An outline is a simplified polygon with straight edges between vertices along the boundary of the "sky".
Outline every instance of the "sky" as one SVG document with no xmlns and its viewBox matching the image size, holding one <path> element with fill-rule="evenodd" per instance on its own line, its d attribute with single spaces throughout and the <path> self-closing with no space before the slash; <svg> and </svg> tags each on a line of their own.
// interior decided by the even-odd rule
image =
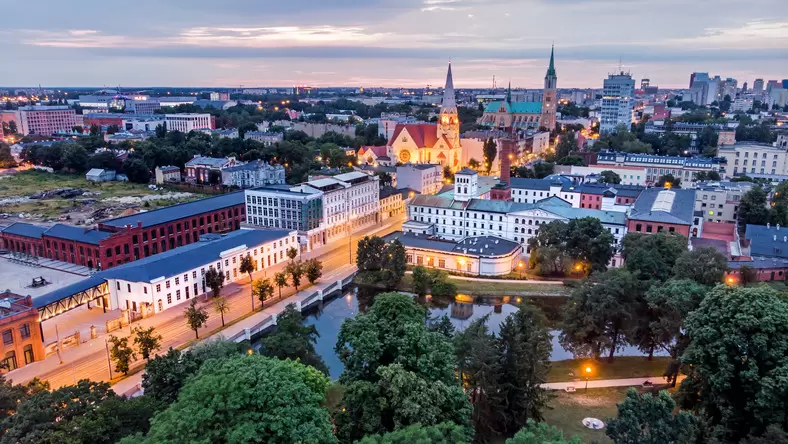
<svg viewBox="0 0 788 444">
<path fill-rule="evenodd" d="M 690 72 L 699 71 L 750 82 L 758 76 L 767 80 L 788 78 L 788 0 L 527 0 L 137 0 L 130 2 L 98 0 L 0 0 L 0 10 L 5 18 L 0 21 L 0 86 L 139 86 L 237 87 L 309 85 L 313 86 L 414 87 L 443 86 L 447 63 L 452 61 L 455 88 L 491 87 L 494 75 L 500 88 L 511 82 L 515 88 L 541 88 L 551 48 L 554 42 L 559 88 L 599 88 L 607 74 L 622 66 L 637 79 L 650 78 L 651 84 L 669 88 L 687 87 Z"/>
</svg>

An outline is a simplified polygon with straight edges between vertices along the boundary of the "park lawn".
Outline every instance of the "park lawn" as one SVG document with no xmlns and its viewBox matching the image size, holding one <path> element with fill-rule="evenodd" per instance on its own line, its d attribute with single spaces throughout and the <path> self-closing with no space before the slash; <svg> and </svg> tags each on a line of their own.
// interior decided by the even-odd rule
<svg viewBox="0 0 788 444">
<path fill-rule="evenodd" d="M 79 188 L 102 192 L 98 198 L 134 196 L 139 196 L 157 193 L 155 191 L 148 189 L 146 185 L 126 182 L 112 182 L 95 183 L 87 181 L 83 175 L 60 173 L 50 173 L 34 170 L 25 170 L 0 180 L 0 198 L 6 197 L 27 196 L 43 190 L 48 190 L 60 188 Z M 54 200 L 63 200 L 56 197 Z"/>
<path fill-rule="evenodd" d="M 647 357 L 637 356 L 615 357 L 614 363 L 607 363 L 606 359 L 599 361 L 588 359 L 576 359 L 551 362 L 551 367 L 546 382 L 555 382 L 570 381 L 578 378 L 578 387 L 582 386 L 586 367 L 591 367 L 592 371 L 589 379 L 593 380 L 602 379 L 612 379 L 656 377 L 662 375 L 671 358 L 667 357 L 655 357 L 650 362 Z M 664 382 L 661 378 L 652 382 L 659 383 Z"/>
<path fill-rule="evenodd" d="M 616 404 L 622 401 L 629 387 L 611 387 L 609 388 L 589 389 L 587 392 L 581 389 L 574 393 L 567 393 L 563 391 L 556 391 L 552 392 L 555 396 L 549 403 L 549 409 L 543 410 L 544 420 L 547 424 L 563 430 L 565 437 L 578 436 L 585 442 L 612 443 L 605 433 L 605 429 L 597 430 L 589 429 L 583 426 L 582 420 L 587 417 L 601 419 L 606 425 L 610 418 L 617 416 Z"/>
<path fill-rule="evenodd" d="M 455 284 L 459 293 L 463 293 L 475 295 L 494 296 L 537 296 L 541 295 L 552 296 L 569 296 L 570 289 L 562 285 L 523 283 L 484 282 L 456 279 L 449 275 L 450 281 Z M 403 291 L 412 291 L 412 275 L 406 274 L 403 278 L 398 288 Z"/>
</svg>

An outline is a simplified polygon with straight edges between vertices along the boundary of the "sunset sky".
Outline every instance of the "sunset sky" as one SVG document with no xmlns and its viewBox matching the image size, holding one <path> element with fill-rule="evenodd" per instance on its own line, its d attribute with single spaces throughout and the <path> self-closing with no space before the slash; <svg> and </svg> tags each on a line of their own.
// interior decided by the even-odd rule
<svg viewBox="0 0 788 444">
<path fill-rule="evenodd" d="M 0 29 L 0 86 L 178 86 L 235 87 L 311 85 L 318 86 L 441 86 L 448 60 L 452 61 L 456 88 L 489 87 L 495 74 L 499 86 L 511 81 L 514 87 L 541 88 L 551 43 L 555 42 L 559 87 L 600 87 L 606 73 L 617 69 L 620 59 L 637 80 L 646 77 L 660 87 L 687 87 L 690 72 L 703 71 L 752 83 L 755 78 L 788 79 L 788 3 L 784 0 L 548 0 L 311 0 L 285 1 L 253 0 L 142 0 L 123 2 L 99 0 L 37 0 L 3 2 Z"/>
</svg>

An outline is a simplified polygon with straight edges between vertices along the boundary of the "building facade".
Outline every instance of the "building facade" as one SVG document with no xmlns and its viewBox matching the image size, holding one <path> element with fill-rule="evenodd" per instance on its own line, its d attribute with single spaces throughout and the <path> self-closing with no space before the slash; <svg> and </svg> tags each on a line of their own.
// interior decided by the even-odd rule
<svg viewBox="0 0 788 444">
<path fill-rule="evenodd" d="M 38 135 L 49 136 L 59 132 L 71 132 L 72 128 L 79 124 L 77 118 L 75 110 L 67 106 L 38 106 L 30 106 L 20 107 L 18 111 L 19 115 L 18 130 L 20 134 L 25 135 L 33 134 Z"/>
<path fill-rule="evenodd" d="M 405 164 L 396 167 L 397 186 L 400 188 L 409 188 L 416 191 L 421 194 L 435 194 L 440 191 L 443 185 L 443 173 L 441 165 L 433 164 Z"/>
<path fill-rule="evenodd" d="M 34 306 L 30 296 L 20 296 L 7 290 L 0 294 L 0 331 L 2 335 L 2 346 L 0 346 L 0 371 L 11 371 L 31 363 L 45 358 L 42 333 L 40 326 L 38 310 Z"/>
<path fill-rule="evenodd" d="M 181 170 L 176 166 L 161 166 L 155 168 L 155 179 L 157 184 L 161 184 L 169 182 L 179 183 L 181 180 Z"/>
<path fill-rule="evenodd" d="M 748 182 L 704 182 L 696 185 L 696 194 L 695 209 L 696 213 L 702 213 L 704 221 L 709 222 L 732 224 L 736 224 L 738 220 L 738 211 L 742 195 L 754 185 Z"/>
<path fill-rule="evenodd" d="M 224 168 L 221 170 L 222 182 L 225 186 L 235 186 L 241 188 L 246 188 L 259 187 L 269 185 L 276 185 L 285 184 L 285 168 L 281 165 L 271 165 L 261 160 L 258 160 L 239 165 Z"/>
<path fill-rule="evenodd" d="M 655 189 L 643 190 L 638 198 L 628 216 L 627 225 L 627 232 L 651 234 L 661 232 L 675 233 L 688 237 L 701 237 L 702 233 L 703 219 L 700 214 L 695 212 L 695 205 L 696 189 Z"/>
<path fill-rule="evenodd" d="M 198 155 L 194 155 L 194 157 L 185 164 L 185 180 L 189 182 L 207 183 L 210 179 L 211 170 L 218 174 L 218 180 L 221 181 L 222 179 L 221 171 L 226 168 L 242 164 L 235 157 L 219 158 L 215 158 Z"/>
<path fill-rule="evenodd" d="M 618 74 L 611 74 L 603 81 L 603 93 L 600 122 L 600 133 L 614 133 L 619 125 L 624 125 L 629 129 L 633 119 L 634 97 L 634 87 L 635 83 L 630 74 L 622 72 Z"/>
<path fill-rule="evenodd" d="M 195 130 L 210 129 L 215 129 L 212 117 L 210 114 L 200 114 L 193 113 L 189 114 L 165 114 L 165 123 L 168 131 L 179 131 L 185 133 Z"/>
<path fill-rule="evenodd" d="M 284 141 L 283 133 L 277 132 L 253 131 L 249 131 L 244 134 L 244 140 L 254 140 L 261 143 L 267 146 Z"/>
<path fill-rule="evenodd" d="M 731 145 L 721 146 L 718 151 L 719 155 L 727 158 L 729 167 L 732 171 L 733 176 L 739 176 L 746 175 L 750 177 L 763 178 L 772 178 L 772 176 L 784 176 L 788 174 L 788 149 L 782 147 L 752 142 L 741 142 Z"/>
</svg>

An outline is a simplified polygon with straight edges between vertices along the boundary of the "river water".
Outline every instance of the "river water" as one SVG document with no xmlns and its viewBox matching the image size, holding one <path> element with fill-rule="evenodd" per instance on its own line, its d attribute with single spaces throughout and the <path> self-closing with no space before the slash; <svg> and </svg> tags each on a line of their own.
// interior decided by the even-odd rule
<svg viewBox="0 0 788 444">
<path fill-rule="evenodd" d="M 330 378 L 337 379 L 344 368 L 334 351 L 340 328 L 345 319 L 355 317 L 359 312 L 359 299 L 363 300 L 361 305 L 370 303 L 369 298 L 352 291 L 323 303 L 322 307 L 311 308 L 306 313 L 305 324 L 315 325 L 320 336 L 315 347 L 329 368 Z M 492 332 L 497 333 L 501 322 L 510 314 L 518 310 L 509 297 L 468 297 L 458 296 L 457 300 L 441 302 L 429 300 L 430 317 L 440 317 L 445 314 L 449 316 L 452 323 L 458 330 L 462 330 L 475 320 L 489 314 L 488 326 Z M 552 346 L 551 361 L 573 359 L 573 355 L 561 346 L 558 339 L 559 330 L 552 330 Z M 644 356 L 636 347 L 628 346 L 617 352 L 615 356 Z M 657 357 L 665 354 L 655 353 Z"/>
</svg>

